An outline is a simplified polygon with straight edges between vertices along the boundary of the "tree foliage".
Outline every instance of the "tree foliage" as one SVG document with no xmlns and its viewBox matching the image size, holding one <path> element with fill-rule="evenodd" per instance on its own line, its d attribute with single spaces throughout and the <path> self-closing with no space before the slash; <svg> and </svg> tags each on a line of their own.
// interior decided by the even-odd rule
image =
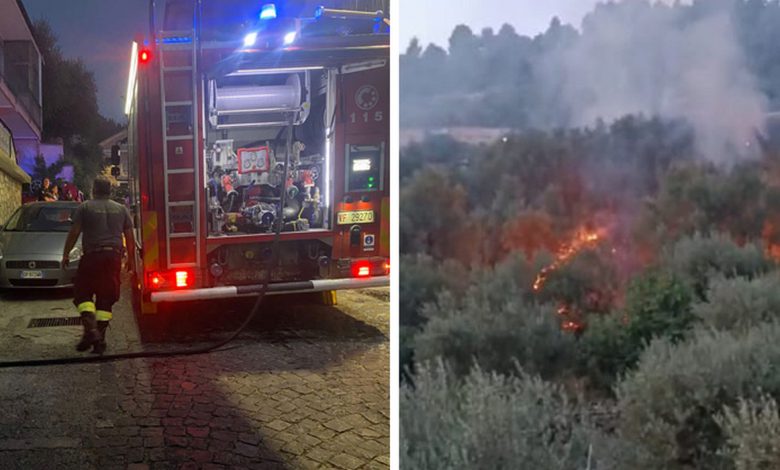
<svg viewBox="0 0 780 470">
<path fill-rule="evenodd" d="M 690 340 L 675 345 L 669 340 L 655 340 L 643 354 L 636 370 L 631 373 L 616 387 L 621 415 L 617 431 L 622 439 L 638 448 L 644 448 L 654 456 L 654 463 L 649 466 L 632 461 L 623 462 L 624 468 L 682 468 L 687 464 L 699 468 L 729 468 L 727 457 L 720 451 L 726 444 L 726 435 L 717 422 L 717 416 L 725 406 L 731 406 L 741 397 L 747 399 L 758 398 L 762 392 L 777 397 L 780 393 L 780 376 L 775 365 L 780 358 L 780 327 L 774 323 L 760 325 L 741 332 L 715 332 L 701 328 Z"/>
<path fill-rule="evenodd" d="M 578 414 L 577 404 L 568 399 L 562 388 L 520 371 L 514 377 L 492 374 L 476 368 L 463 378 L 456 377 L 441 363 L 432 363 L 422 368 L 415 378 L 414 384 L 402 386 L 400 398 L 401 420 L 400 448 L 402 467 L 413 469 L 448 469 L 452 468 L 491 469 L 533 468 L 555 470 L 572 470 L 586 468 L 588 457 L 589 435 Z"/>
<path fill-rule="evenodd" d="M 628 13 L 637 9 L 639 2 L 616 2 L 594 9 L 583 22 L 582 32 L 554 17 L 545 31 L 533 37 L 519 34 L 508 24 L 501 27 L 497 34 L 488 28 L 477 34 L 464 24 L 453 29 L 446 49 L 432 43 L 423 50 L 418 40 L 414 38 L 400 59 L 401 107 L 402 125 L 431 127 L 456 125 L 523 128 L 567 125 L 572 110 L 559 104 L 559 87 L 565 82 L 567 70 L 551 69 L 550 56 L 567 53 L 596 34 L 590 26 L 601 24 L 600 20 L 611 15 L 630 17 Z M 644 17 L 658 14 L 661 8 L 673 8 L 682 29 L 690 26 L 719 6 L 728 5 L 729 18 L 734 25 L 738 49 L 744 53 L 748 69 L 756 79 L 758 88 L 775 110 L 780 107 L 780 51 L 776 46 L 780 41 L 777 25 L 780 21 L 780 3 L 775 0 L 738 0 L 723 2 L 696 0 L 692 2 L 677 2 L 671 7 L 648 1 L 641 5 Z M 616 43 L 622 39 L 619 31 L 613 31 Z M 583 96 L 578 100 L 585 103 L 591 97 Z M 620 77 L 615 77 L 615 86 L 619 87 Z"/>
<path fill-rule="evenodd" d="M 66 58 L 59 47 L 56 35 L 45 20 L 37 20 L 33 26 L 33 34 L 41 52 L 44 63 L 42 80 L 43 96 L 43 139 L 47 141 L 63 141 L 64 160 L 74 166 L 74 183 L 86 193 L 91 187 L 92 181 L 102 170 L 104 164 L 101 150 L 97 143 L 122 129 L 121 125 L 100 115 L 97 100 L 97 88 L 94 77 L 81 59 Z"/>
</svg>

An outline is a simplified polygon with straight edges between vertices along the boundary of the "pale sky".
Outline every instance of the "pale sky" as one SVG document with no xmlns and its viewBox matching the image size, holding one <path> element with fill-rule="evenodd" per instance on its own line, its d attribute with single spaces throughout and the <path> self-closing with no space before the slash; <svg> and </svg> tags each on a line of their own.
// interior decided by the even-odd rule
<svg viewBox="0 0 780 470">
<path fill-rule="evenodd" d="M 544 31 L 554 16 L 558 16 L 562 22 L 571 24 L 578 28 L 584 15 L 591 11 L 598 0 L 400 0 L 400 24 L 401 50 L 405 51 L 412 37 L 418 37 L 423 45 L 433 42 L 447 49 L 449 36 L 457 24 L 466 24 L 477 34 L 485 27 L 492 27 L 496 32 L 505 23 L 512 24 L 519 34 L 533 36 Z"/>
</svg>

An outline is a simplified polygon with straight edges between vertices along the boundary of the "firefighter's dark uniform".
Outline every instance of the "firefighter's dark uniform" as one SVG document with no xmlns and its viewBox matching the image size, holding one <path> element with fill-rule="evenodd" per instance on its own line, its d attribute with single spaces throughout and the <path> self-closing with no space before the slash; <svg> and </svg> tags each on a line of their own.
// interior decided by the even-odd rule
<svg viewBox="0 0 780 470">
<path fill-rule="evenodd" d="M 123 253 L 123 232 L 132 228 L 132 222 L 129 212 L 124 206 L 109 199 L 95 199 L 82 203 L 74 213 L 72 221 L 81 223 L 83 255 L 79 263 L 74 290 L 74 302 L 80 314 L 93 313 L 101 339 L 94 346 L 95 352 L 102 353 L 105 349 L 105 333 L 112 316 L 112 306 L 119 299 L 121 264 Z"/>
</svg>

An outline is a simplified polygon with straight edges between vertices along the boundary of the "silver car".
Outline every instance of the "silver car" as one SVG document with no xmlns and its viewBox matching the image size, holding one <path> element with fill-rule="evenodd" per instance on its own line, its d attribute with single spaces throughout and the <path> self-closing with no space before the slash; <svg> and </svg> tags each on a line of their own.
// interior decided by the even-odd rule
<svg viewBox="0 0 780 470">
<path fill-rule="evenodd" d="M 0 229 L 0 288 L 55 288 L 72 286 L 81 256 L 81 246 L 80 239 L 70 254 L 70 262 L 67 269 L 62 269 L 61 260 L 66 238 L 72 224 L 72 214 L 80 203 L 74 202 L 35 202 L 20 207 Z"/>
</svg>

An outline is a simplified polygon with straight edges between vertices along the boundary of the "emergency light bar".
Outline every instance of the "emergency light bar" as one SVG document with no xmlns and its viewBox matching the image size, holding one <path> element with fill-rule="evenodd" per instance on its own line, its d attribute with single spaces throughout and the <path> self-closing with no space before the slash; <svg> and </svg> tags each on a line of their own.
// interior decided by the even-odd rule
<svg viewBox="0 0 780 470">
<path fill-rule="evenodd" d="M 245 37 L 243 42 L 245 47 L 250 47 L 254 45 L 257 39 L 258 32 L 249 32 Z"/>
<path fill-rule="evenodd" d="M 358 11 L 327 8 L 323 6 L 319 6 L 315 11 L 315 19 L 328 18 L 351 19 L 383 19 L 384 13 L 380 10 L 373 12 Z"/>
<path fill-rule="evenodd" d="M 260 16 L 259 14 L 261 20 L 266 20 L 275 19 L 277 16 L 276 8 L 275 4 L 271 3 L 269 4 L 264 4 L 261 9 Z"/>
<path fill-rule="evenodd" d="M 151 59 L 152 55 L 151 56 L 151 51 L 148 49 L 142 49 L 139 53 L 139 62 L 142 64 L 148 63 Z"/>
</svg>

